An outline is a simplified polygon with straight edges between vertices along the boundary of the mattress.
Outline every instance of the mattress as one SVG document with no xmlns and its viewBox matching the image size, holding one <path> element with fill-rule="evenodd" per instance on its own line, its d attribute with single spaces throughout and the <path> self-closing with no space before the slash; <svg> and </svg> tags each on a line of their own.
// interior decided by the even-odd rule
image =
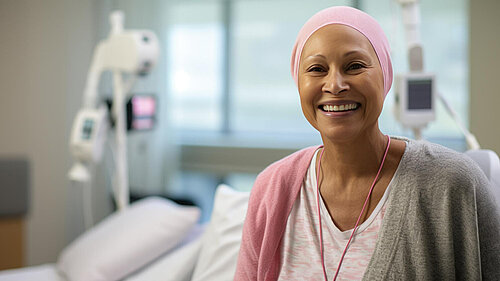
<svg viewBox="0 0 500 281">
<path fill-rule="evenodd" d="M 12 269 L 8 270 L 0 271 L 0 281 L 67 281 L 57 270 L 55 264 L 44 264 L 42 265 L 34 266 L 17 269 Z"/>
</svg>

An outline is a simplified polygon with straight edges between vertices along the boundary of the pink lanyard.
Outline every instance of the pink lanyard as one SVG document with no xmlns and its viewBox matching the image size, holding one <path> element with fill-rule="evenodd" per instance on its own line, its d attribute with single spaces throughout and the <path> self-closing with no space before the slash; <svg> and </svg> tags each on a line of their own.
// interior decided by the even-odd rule
<svg viewBox="0 0 500 281">
<path fill-rule="evenodd" d="M 340 268 L 349 245 L 355 233 L 363 213 L 365 209 L 376 182 L 383 167 L 390 145 L 391 140 L 389 136 L 387 136 L 388 140 L 387 146 L 376 176 L 372 184 L 362 209 L 359 215 L 351 235 L 343 252 L 338 265 L 335 275 L 333 279 L 335 281 L 337 278 Z M 321 152 L 318 164 L 317 173 L 317 201 L 319 221 L 320 243 L 321 258 L 322 262 L 324 277 L 326 281 L 327 281 L 327 277 L 325 265 L 324 261 L 323 244 L 322 228 L 320 207 L 320 203 L 319 198 L 320 198 L 319 185 L 319 176 L 321 161 L 324 151 L 324 147 Z"/>
</svg>

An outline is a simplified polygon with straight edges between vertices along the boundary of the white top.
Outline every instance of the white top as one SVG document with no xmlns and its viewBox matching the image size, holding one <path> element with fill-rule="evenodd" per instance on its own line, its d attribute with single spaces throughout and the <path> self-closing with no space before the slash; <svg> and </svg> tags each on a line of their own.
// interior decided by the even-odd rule
<svg viewBox="0 0 500 281">
<path fill-rule="evenodd" d="M 317 151 L 312 160 L 305 177 L 299 196 L 296 200 L 289 216 L 282 241 L 281 254 L 281 268 L 279 280 L 323 280 L 324 278 L 321 260 L 319 229 L 316 194 L 317 187 L 316 174 L 316 165 Z M 337 280 L 361 280 L 373 253 L 386 208 L 385 203 L 389 194 L 392 180 L 379 203 L 366 221 L 359 225 L 345 256 Z M 333 280 L 340 258 L 353 230 L 341 231 L 335 225 L 323 201 L 319 199 L 323 231 L 324 259 L 328 280 Z"/>
</svg>

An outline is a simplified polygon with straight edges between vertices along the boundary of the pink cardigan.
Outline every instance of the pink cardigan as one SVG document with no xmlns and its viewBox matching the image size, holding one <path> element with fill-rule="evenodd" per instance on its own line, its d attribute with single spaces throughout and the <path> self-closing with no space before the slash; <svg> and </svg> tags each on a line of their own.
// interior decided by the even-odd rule
<svg viewBox="0 0 500 281">
<path fill-rule="evenodd" d="M 242 239 L 235 276 L 234 280 L 259 280 L 277 280 L 280 272 L 280 251 L 281 239 L 285 230 L 289 214 L 298 195 L 311 160 L 319 145 L 301 150 L 272 164 L 259 174 L 251 191 L 247 213 L 243 229 Z"/>
</svg>

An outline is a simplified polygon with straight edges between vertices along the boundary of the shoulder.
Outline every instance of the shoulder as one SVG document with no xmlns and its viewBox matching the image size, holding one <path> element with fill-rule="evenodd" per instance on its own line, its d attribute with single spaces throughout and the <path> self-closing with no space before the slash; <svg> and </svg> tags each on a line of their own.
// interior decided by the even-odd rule
<svg viewBox="0 0 500 281">
<path fill-rule="evenodd" d="M 297 184 L 301 184 L 314 153 L 320 146 L 311 147 L 305 148 L 294 153 L 271 164 L 260 173 L 257 177 L 251 192 L 251 197 L 264 197 L 265 193 L 267 198 L 270 198 L 269 193 L 277 193 L 285 187 L 293 189 L 297 188 Z"/>
<path fill-rule="evenodd" d="M 421 141 L 407 140 L 407 146 L 394 180 L 394 185 L 401 196 L 410 196 L 415 199 L 421 200 L 430 206 L 432 205 L 445 206 L 444 201 L 470 205 L 470 204 L 480 198 L 476 198 L 477 191 L 488 189 L 489 184 L 485 175 L 474 161 L 464 154 L 439 145 L 425 141 Z M 437 205 L 429 204 L 433 202 Z"/>
<path fill-rule="evenodd" d="M 314 152 L 321 146 L 312 146 L 300 150 L 277 161 L 271 164 L 266 168 L 258 175 L 257 180 L 266 180 L 270 177 L 273 177 L 277 175 L 288 176 L 295 174 L 299 170 L 307 169 L 314 154 Z"/>
<path fill-rule="evenodd" d="M 416 173 L 422 176 L 430 179 L 434 179 L 438 178 L 442 180 L 476 183 L 480 182 L 484 179 L 484 175 L 476 163 L 469 157 L 463 153 L 458 152 L 437 144 L 424 141 L 410 141 L 408 143 L 407 153 L 405 153 L 406 162 L 412 169 Z"/>
<path fill-rule="evenodd" d="M 261 211 L 268 209 L 275 209 L 286 210 L 295 198 L 295 195 L 299 190 L 314 153 L 318 148 L 318 146 L 305 148 L 271 164 L 258 175 L 250 194 L 249 209 L 258 209 Z M 265 208 L 260 207 L 265 204 Z"/>
</svg>

